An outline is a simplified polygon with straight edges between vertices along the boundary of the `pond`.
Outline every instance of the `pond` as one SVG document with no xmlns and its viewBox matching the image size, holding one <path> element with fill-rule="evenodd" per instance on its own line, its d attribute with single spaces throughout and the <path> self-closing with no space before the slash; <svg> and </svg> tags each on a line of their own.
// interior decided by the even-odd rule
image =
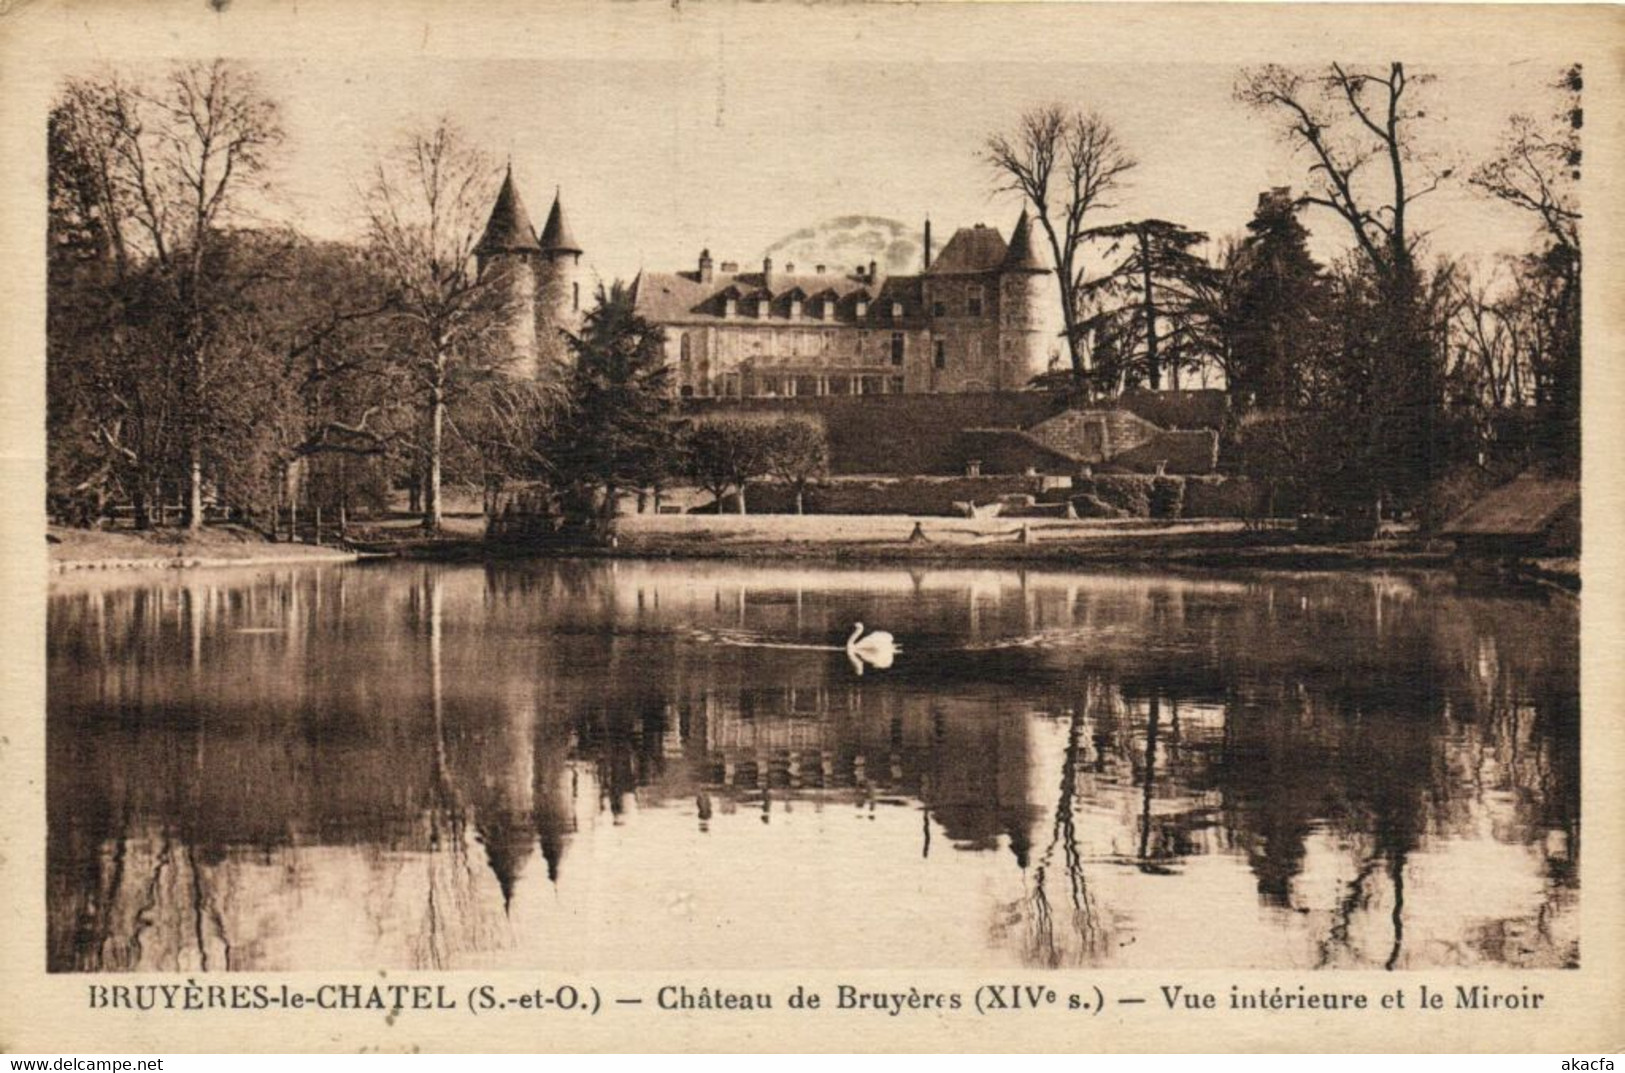
<svg viewBox="0 0 1625 1073">
<path fill-rule="evenodd" d="M 1271 968 L 1563 967 L 1578 964 L 1579 749 L 1578 606 L 1569 597 L 1475 585 L 1443 574 L 1167 574 L 769 564 L 554 560 L 480 565 L 390 563 L 66 577 L 52 583 L 48 647 L 48 962 L 53 971 L 519 968 L 555 970 L 982 967 Z M 857 620 L 893 634 L 901 647 L 888 667 L 849 658 L 842 646 Z"/>
</svg>

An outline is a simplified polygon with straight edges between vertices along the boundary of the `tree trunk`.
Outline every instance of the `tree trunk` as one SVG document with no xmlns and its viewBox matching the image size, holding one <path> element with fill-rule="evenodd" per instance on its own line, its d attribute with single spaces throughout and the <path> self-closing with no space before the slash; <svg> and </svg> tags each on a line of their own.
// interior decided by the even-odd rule
<svg viewBox="0 0 1625 1073">
<path fill-rule="evenodd" d="M 1156 330 L 1156 315 L 1154 301 L 1152 270 L 1148 238 L 1142 231 L 1140 239 L 1143 279 L 1143 297 L 1145 309 L 1146 343 L 1149 387 L 1154 391 L 1159 390 L 1161 383 L 1161 373 Z"/>
<path fill-rule="evenodd" d="M 441 493 L 441 476 L 445 409 L 444 385 L 442 380 L 438 380 L 431 389 L 430 402 L 430 429 L 422 528 L 431 531 L 439 531 L 443 522 L 443 509 Z"/>
<path fill-rule="evenodd" d="M 203 477 L 201 453 L 201 445 L 194 440 L 190 448 L 188 483 L 188 500 L 186 514 L 186 528 L 193 533 L 199 532 L 203 524 Z"/>
<path fill-rule="evenodd" d="M 338 507 L 338 530 L 341 536 L 347 535 L 348 527 L 349 485 L 345 458 L 341 455 L 338 459 L 339 494 Z"/>
<path fill-rule="evenodd" d="M 795 510 L 797 515 L 802 515 L 805 513 L 804 506 L 804 489 L 798 485 L 795 492 Z"/>
<path fill-rule="evenodd" d="M 746 482 L 741 482 L 738 487 L 737 500 L 737 513 L 744 516 L 747 512 L 746 497 Z"/>
<path fill-rule="evenodd" d="M 613 482 L 605 485 L 604 499 L 599 509 L 599 527 L 600 535 L 606 539 L 613 535 L 615 528 L 615 522 L 618 512 L 619 488 Z"/>
</svg>

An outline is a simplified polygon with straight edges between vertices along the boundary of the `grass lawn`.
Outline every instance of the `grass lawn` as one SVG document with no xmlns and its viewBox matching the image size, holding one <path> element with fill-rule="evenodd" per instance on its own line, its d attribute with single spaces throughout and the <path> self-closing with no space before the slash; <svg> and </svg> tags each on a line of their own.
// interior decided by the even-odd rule
<svg viewBox="0 0 1625 1073">
<path fill-rule="evenodd" d="M 302 544 L 268 542 L 261 534 L 238 526 L 209 526 L 195 535 L 174 527 L 141 532 L 93 530 L 51 526 L 48 531 L 50 561 L 60 569 L 78 565 L 122 566 L 158 565 L 177 562 L 198 563 L 347 558 L 343 549 Z"/>
</svg>

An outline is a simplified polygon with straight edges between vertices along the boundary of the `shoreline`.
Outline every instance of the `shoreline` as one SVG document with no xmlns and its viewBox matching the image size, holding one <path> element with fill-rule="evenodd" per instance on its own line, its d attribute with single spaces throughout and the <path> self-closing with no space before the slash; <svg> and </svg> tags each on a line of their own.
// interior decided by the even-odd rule
<svg viewBox="0 0 1625 1073">
<path fill-rule="evenodd" d="M 48 566 L 52 575 L 99 571 L 175 570 L 278 565 L 322 565 L 353 562 L 370 557 L 360 553 L 326 548 L 311 548 L 308 552 L 238 557 L 187 555 L 164 557 L 81 559 L 53 559 Z"/>
<path fill-rule="evenodd" d="M 1210 572 L 1268 570 L 1333 571 L 1382 570 L 1441 571 L 1542 587 L 1577 597 L 1581 585 L 1577 561 L 1485 561 L 1461 559 L 1448 544 L 1414 538 L 1376 542 L 1304 543 L 1289 529 L 1246 530 L 1224 523 L 1079 526 L 1033 523 L 1026 538 L 1011 536 L 1010 521 L 981 533 L 954 519 L 921 519 L 943 535 L 919 540 L 897 539 L 895 534 L 915 519 L 898 517 L 846 519 L 828 516 L 813 526 L 762 516 L 682 526 L 625 524 L 612 547 L 489 540 L 480 532 L 450 533 L 437 538 L 374 542 L 351 548 L 246 540 L 242 533 L 205 533 L 203 540 L 166 544 L 149 536 L 54 529 L 49 575 L 258 566 L 327 565 L 386 559 L 444 562 L 512 561 L 535 559 L 673 560 L 947 566 L 1002 566 L 1016 569 L 1111 567 L 1140 571 L 1159 570 Z"/>
<path fill-rule="evenodd" d="M 53 577 L 86 572 L 203 569 L 224 567 L 346 563 L 365 556 L 351 548 L 273 542 L 253 531 L 231 526 L 210 527 L 194 535 L 171 530 L 125 532 L 52 526 L 47 529 L 49 574 Z"/>
</svg>

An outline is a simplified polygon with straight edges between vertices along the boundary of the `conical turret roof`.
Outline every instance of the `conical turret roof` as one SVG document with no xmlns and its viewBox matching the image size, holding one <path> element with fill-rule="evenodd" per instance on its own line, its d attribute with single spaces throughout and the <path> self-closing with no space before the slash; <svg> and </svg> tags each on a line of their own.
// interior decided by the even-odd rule
<svg viewBox="0 0 1625 1073">
<path fill-rule="evenodd" d="M 515 185 L 510 166 L 502 185 L 483 234 L 474 251 L 481 254 L 516 252 L 541 252 L 531 222 Z"/>
<path fill-rule="evenodd" d="M 1039 255 L 1035 244 L 1028 212 L 1024 208 L 1013 231 L 1004 262 L 1002 266 L 1004 270 L 1027 271 L 1047 271 L 1047 266 Z"/>
<path fill-rule="evenodd" d="M 579 254 L 583 252 L 581 246 L 576 242 L 564 217 L 560 197 L 557 192 L 540 239 L 541 247 L 545 252 L 570 252 Z"/>
</svg>

